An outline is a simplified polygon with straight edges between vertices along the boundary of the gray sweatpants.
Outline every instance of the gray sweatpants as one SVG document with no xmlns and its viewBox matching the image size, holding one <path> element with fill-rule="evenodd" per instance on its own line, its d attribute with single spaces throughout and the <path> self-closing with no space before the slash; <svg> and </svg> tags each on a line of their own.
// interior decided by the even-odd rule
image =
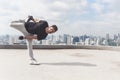
<svg viewBox="0 0 120 80">
<path fill-rule="evenodd" d="M 10 25 L 11 27 L 23 33 L 24 36 L 28 36 L 29 35 L 30 37 L 31 34 L 27 32 L 24 25 L 25 21 L 23 19 L 22 21 L 20 20 L 16 21 L 12 21 Z M 28 52 L 29 54 L 30 59 L 35 60 L 33 53 L 32 40 L 27 40 L 26 38 Z"/>
</svg>

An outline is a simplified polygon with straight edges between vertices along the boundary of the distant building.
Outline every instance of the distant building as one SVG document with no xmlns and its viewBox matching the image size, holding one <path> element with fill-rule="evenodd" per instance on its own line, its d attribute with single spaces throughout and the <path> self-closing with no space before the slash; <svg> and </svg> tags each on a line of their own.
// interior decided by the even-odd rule
<svg viewBox="0 0 120 80">
<path fill-rule="evenodd" d="M 67 45 L 71 45 L 73 41 L 73 40 L 72 36 L 68 35 L 67 38 Z"/>
<path fill-rule="evenodd" d="M 42 40 L 42 45 L 50 45 L 49 40 Z"/>
<path fill-rule="evenodd" d="M 106 42 L 105 45 L 108 46 L 109 44 L 110 37 L 109 34 L 106 34 L 106 39 L 105 37 L 106 41 L 105 39 Z"/>
<path fill-rule="evenodd" d="M 90 45 L 90 38 L 86 38 L 85 43 L 85 45 Z"/>
<path fill-rule="evenodd" d="M 78 38 L 80 37 L 75 36 L 74 38 L 73 36 L 73 44 L 77 43 L 77 41 L 78 43 L 80 39 Z"/>
</svg>

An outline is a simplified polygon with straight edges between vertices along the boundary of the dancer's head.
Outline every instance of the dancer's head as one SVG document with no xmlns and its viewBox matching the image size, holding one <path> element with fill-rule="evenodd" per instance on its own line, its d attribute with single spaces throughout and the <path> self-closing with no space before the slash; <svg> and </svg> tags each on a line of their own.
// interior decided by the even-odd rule
<svg viewBox="0 0 120 80">
<path fill-rule="evenodd" d="M 53 26 L 50 26 L 45 29 L 46 33 L 50 34 L 56 32 L 58 29 L 56 25 L 51 25 Z"/>
</svg>

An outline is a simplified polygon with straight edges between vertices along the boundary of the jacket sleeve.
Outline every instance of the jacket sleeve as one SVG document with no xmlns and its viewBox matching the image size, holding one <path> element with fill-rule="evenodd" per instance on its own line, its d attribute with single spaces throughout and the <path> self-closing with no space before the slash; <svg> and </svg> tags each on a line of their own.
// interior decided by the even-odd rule
<svg viewBox="0 0 120 80">
<path fill-rule="evenodd" d="M 46 38 L 48 36 L 46 35 L 42 35 L 38 34 L 37 36 L 37 40 L 41 40 Z"/>
</svg>

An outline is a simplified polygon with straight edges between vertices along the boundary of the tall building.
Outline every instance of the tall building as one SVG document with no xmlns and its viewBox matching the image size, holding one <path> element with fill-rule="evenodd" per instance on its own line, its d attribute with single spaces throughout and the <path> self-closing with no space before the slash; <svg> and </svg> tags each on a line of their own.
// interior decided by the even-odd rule
<svg viewBox="0 0 120 80">
<path fill-rule="evenodd" d="M 102 38 L 100 36 L 96 38 L 96 45 L 98 46 L 104 44 L 105 46 L 105 43 L 103 43 Z"/>
<path fill-rule="evenodd" d="M 73 44 L 75 44 L 75 43 L 80 41 L 79 37 L 75 36 L 74 38 L 73 36 Z"/>
<path fill-rule="evenodd" d="M 65 34 L 62 36 L 64 36 L 63 39 L 64 43 L 67 43 L 67 36 L 69 35 Z"/>
<path fill-rule="evenodd" d="M 14 39 L 15 39 L 12 35 L 9 39 L 9 45 L 13 45 L 15 41 Z"/>
<path fill-rule="evenodd" d="M 85 45 L 90 45 L 90 38 L 86 38 L 85 43 Z"/>
<path fill-rule="evenodd" d="M 114 40 L 117 40 L 118 38 L 118 37 L 115 33 L 114 35 Z"/>
<path fill-rule="evenodd" d="M 110 37 L 109 34 L 106 34 L 106 38 L 104 39 L 106 39 L 105 44 L 107 47 L 109 44 Z"/>
<path fill-rule="evenodd" d="M 71 45 L 73 41 L 73 40 L 72 36 L 68 35 L 67 38 L 67 45 Z"/>
<path fill-rule="evenodd" d="M 49 40 L 42 40 L 42 45 L 50 45 Z"/>
<path fill-rule="evenodd" d="M 52 44 L 56 44 L 57 40 L 57 37 L 54 35 L 52 35 L 51 45 Z"/>
</svg>

